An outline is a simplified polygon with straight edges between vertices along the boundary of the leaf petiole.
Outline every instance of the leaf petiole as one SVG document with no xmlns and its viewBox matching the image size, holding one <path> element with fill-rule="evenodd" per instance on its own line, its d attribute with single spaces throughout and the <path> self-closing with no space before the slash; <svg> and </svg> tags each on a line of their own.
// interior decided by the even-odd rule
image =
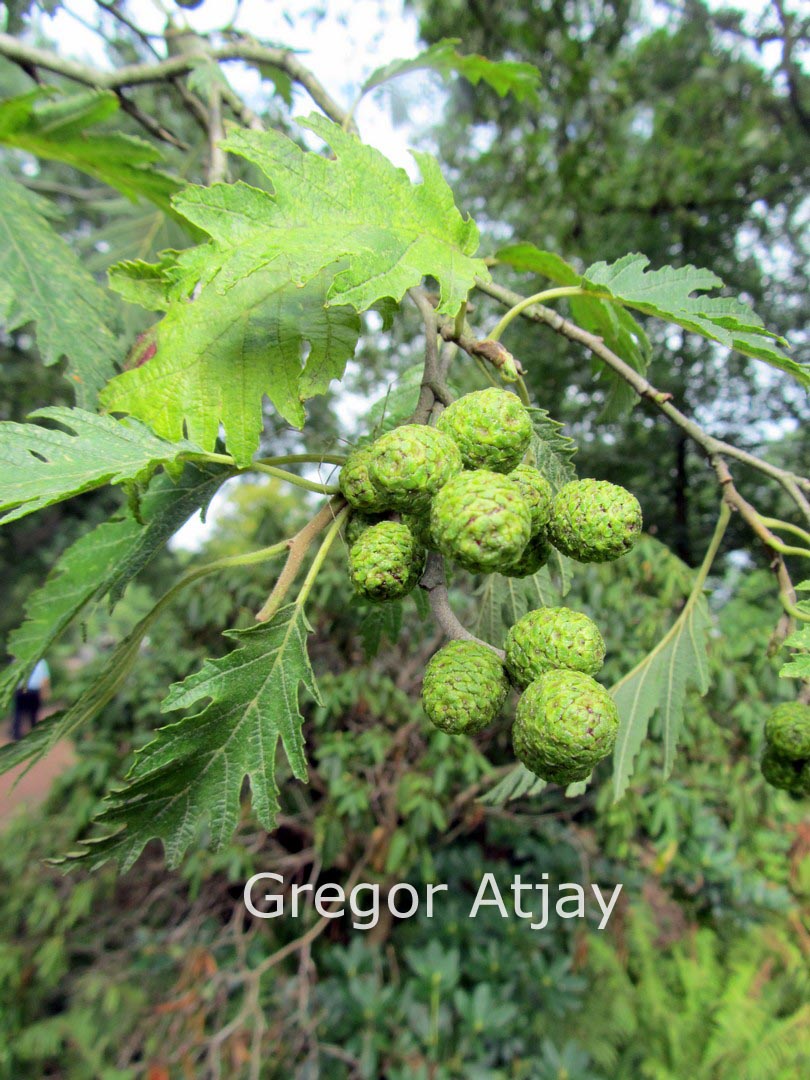
<svg viewBox="0 0 810 1080">
<path fill-rule="evenodd" d="M 506 312 L 491 333 L 487 336 L 487 340 L 498 341 L 508 326 L 526 309 L 536 304 L 563 297 L 585 294 L 586 290 L 579 286 L 563 286 L 545 290 L 522 299 Z"/>
<path fill-rule="evenodd" d="M 631 679 L 637 671 L 649 662 L 650 658 L 661 652 L 672 638 L 679 632 L 679 628 L 688 618 L 703 591 L 705 583 L 718 551 L 730 519 L 731 508 L 723 501 L 713 536 L 703 561 L 699 569 L 692 589 L 675 623 L 653 649 L 632 670 L 628 672 L 611 687 L 611 693 L 615 694 L 616 690 Z"/>
<path fill-rule="evenodd" d="M 764 517 L 760 518 L 764 525 L 772 529 L 789 532 L 797 536 L 810 546 L 810 533 L 800 527 L 779 519 Z M 788 553 L 797 553 L 797 548 Z M 807 556 L 810 556 L 810 551 L 803 553 Z"/>
<path fill-rule="evenodd" d="M 205 453 L 190 455 L 196 460 L 204 460 L 229 465 L 237 469 L 239 475 L 257 471 L 292 484 L 305 490 L 313 491 L 320 494 L 333 495 L 339 492 L 337 485 L 327 485 L 308 480 L 284 469 L 277 467 L 277 463 L 303 463 L 308 462 L 319 463 L 342 464 L 346 458 L 336 455 L 323 456 L 309 455 L 289 455 L 275 459 L 271 458 L 253 461 L 250 465 L 239 469 L 234 458 L 227 454 Z"/>
<path fill-rule="evenodd" d="M 336 515 L 334 520 L 322 542 L 304 581 L 295 602 L 298 607 L 304 604 L 311 590 L 329 551 L 340 529 L 350 512 L 350 507 L 346 506 Z"/>
</svg>

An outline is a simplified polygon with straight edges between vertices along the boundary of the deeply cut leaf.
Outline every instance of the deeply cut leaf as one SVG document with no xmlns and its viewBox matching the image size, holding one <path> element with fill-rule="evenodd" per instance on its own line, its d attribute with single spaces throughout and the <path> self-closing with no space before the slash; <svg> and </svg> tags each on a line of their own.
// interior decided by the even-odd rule
<svg viewBox="0 0 810 1080">
<path fill-rule="evenodd" d="M 503 646 L 506 633 L 526 612 L 538 607 L 552 606 L 559 601 L 561 593 L 552 581 L 548 567 L 544 566 L 536 574 L 523 578 L 509 577 L 495 573 L 487 575 L 476 595 L 477 617 L 474 627 L 474 634 L 498 648 Z"/>
<path fill-rule="evenodd" d="M 116 115 L 119 109 L 119 98 L 110 91 L 88 90 L 51 100 L 42 100 L 57 91 L 41 87 L 29 93 L 0 102 L 0 143 L 26 151 L 38 157 L 63 162 L 116 189 L 133 201 L 144 197 L 180 221 L 169 200 L 181 187 L 180 182 L 153 167 L 163 159 L 158 150 L 149 143 L 118 131 L 103 133 L 91 129 Z"/>
<path fill-rule="evenodd" d="M 479 797 L 478 801 L 486 805 L 495 806 L 501 806 L 518 798 L 529 797 L 539 794 L 545 789 L 548 783 L 530 771 L 522 764 L 518 765 L 490 789 Z"/>
<path fill-rule="evenodd" d="M 683 722 L 686 691 L 690 685 L 695 685 L 701 695 L 705 694 L 709 685 L 707 649 L 711 622 L 706 598 L 702 594 L 689 601 L 677 620 L 658 645 L 633 669 L 610 689 L 620 715 L 620 728 L 614 752 L 614 798 L 619 800 L 626 790 L 633 772 L 636 757 L 647 732 L 651 717 L 656 712 L 660 717 L 664 743 L 664 776 L 670 775 Z"/>
<path fill-rule="evenodd" d="M 262 400 L 265 393 L 284 419 L 299 428 L 305 420 L 303 400 L 326 391 L 331 380 L 341 378 L 347 361 L 353 355 L 360 327 L 358 316 L 348 307 L 324 307 L 331 278 L 321 273 L 300 289 L 289 281 L 282 266 L 274 264 L 243 279 L 223 294 L 208 286 L 192 304 L 183 299 L 172 303 L 160 268 L 134 262 L 118 268 L 111 281 L 124 295 L 149 307 L 169 307 L 166 316 L 155 328 L 155 353 L 147 362 L 116 377 L 100 396 L 104 406 L 113 411 L 126 412 L 147 421 L 157 433 L 171 439 L 181 439 L 185 428 L 190 439 L 211 450 L 216 442 L 220 423 L 224 425 L 228 450 L 242 466 L 248 464 L 257 448 L 263 425 Z M 304 363 L 305 343 L 310 347 Z"/>
<path fill-rule="evenodd" d="M 417 155 L 425 181 L 417 185 L 376 151 L 323 118 L 311 117 L 305 125 L 334 146 L 335 161 L 304 150 L 279 133 L 235 130 L 223 145 L 256 165 L 272 182 L 273 194 L 240 183 L 187 188 L 174 204 L 194 224 L 211 235 L 211 243 L 179 253 L 168 253 L 159 264 L 125 263 L 113 269 L 111 283 L 127 299 L 167 313 L 155 330 L 156 352 L 147 362 L 115 378 L 102 394 L 105 407 L 137 416 L 166 437 L 178 438 L 183 431 L 210 450 L 223 423 L 229 451 L 244 465 L 257 448 L 262 422 L 262 397 L 265 393 L 279 413 L 295 427 L 304 424 L 304 400 L 325 391 L 331 380 L 342 376 L 347 359 L 353 355 L 360 324 L 354 312 L 391 304 L 429 273 L 440 283 L 442 311 L 457 311 L 478 276 L 489 277 L 484 261 L 473 257 L 479 242 L 474 222 L 462 218 L 433 158 Z"/>
<path fill-rule="evenodd" d="M 711 271 L 688 266 L 677 268 L 667 267 L 648 272 L 649 258 L 640 254 L 629 254 L 611 264 L 600 262 L 587 269 L 581 281 L 587 289 L 613 297 L 621 303 L 647 314 L 666 320 L 744 354 L 763 360 L 773 366 L 790 374 L 805 387 L 810 387 L 810 369 L 790 358 L 777 346 L 788 342 L 764 328 L 762 321 L 748 305 L 735 298 L 702 295 L 708 291 L 723 287 L 723 282 Z"/>
<path fill-rule="evenodd" d="M 114 794 L 98 821 L 119 831 L 89 844 L 82 856 L 95 866 L 115 857 L 124 869 L 130 867 L 151 837 L 162 839 L 169 865 L 175 865 L 206 823 L 215 849 L 228 840 L 239 822 L 241 785 L 246 776 L 250 778 L 253 808 L 262 826 L 273 829 L 277 811 L 276 753 L 280 741 L 294 776 L 305 782 L 307 774 L 298 698 L 301 685 L 316 701 L 320 700 L 306 650 L 306 636 L 310 629 L 301 606 L 287 605 L 266 624 L 225 633 L 239 645 L 222 659 L 206 661 L 202 669 L 172 687 L 163 707 L 165 711 L 192 707 L 209 698 L 211 703 L 194 715 L 159 730 L 156 739 L 139 752 L 124 788 Z"/>
<path fill-rule="evenodd" d="M 57 422 L 67 430 L 10 422 L 0 423 L 0 510 L 8 511 L 0 520 L 0 524 L 17 519 L 54 503 L 109 483 L 118 484 L 130 481 L 144 482 L 160 465 L 173 466 L 183 455 L 200 452 L 199 448 L 187 441 L 171 443 L 157 437 L 147 428 L 136 421 L 119 421 L 77 409 L 50 407 L 36 411 L 32 416 Z"/>
<path fill-rule="evenodd" d="M 228 473 L 219 465 L 198 467 L 189 463 L 176 483 L 167 474 L 158 477 L 140 502 L 141 522 L 137 521 L 130 511 L 121 517 L 102 523 L 89 533 L 81 537 L 64 552 L 43 585 L 28 597 L 25 607 L 25 621 L 9 635 L 7 650 L 14 659 L 0 676 L 0 711 L 6 707 L 17 685 L 27 677 L 33 667 L 81 610 L 90 602 L 99 600 L 109 593 L 112 604 L 119 599 L 129 581 L 160 551 L 171 536 L 196 510 L 205 507 Z"/>
<path fill-rule="evenodd" d="M 14 330 L 32 321 L 35 326 L 37 344 L 44 363 L 51 366 L 66 356 L 68 363 L 67 379 L 74 388 L 77 404 L 91 408 L 99 390 L 113 373 L 119 349 L 109 325 L 116 315 L 110 297 L 99 287 L 71 249 L 44 218 L 36 202 L 22 186 L 0 173 L 0 318 L 8 330 Z"/>
<path fill-rule="evenodd" d="M 446 80 L 453 74 L 458 74 L 475 86 L 483 81 L 501 97 L 511 94 L 519 101 L 536 101 L 541 78 L 539 70 L 530 63 L 515 61 L 493 61 L 476 54 L 461 54 L 455 50 L 461 39 L 449 38 L 440 40 L 414 58 L 397 60 L 375 70 L 364 83 L 361 91 L 362 95 L 390 80 L 413 71 L 422 70 L 434 70 Z"/>
<path fill-rule="evenodd" d="M 645 331 L 628 311 L 605 300 L 590 296 L 573 296 L 568 299 L 573 320 L 584 329 L 601 337 L 607 346 L 638 372 L 645 373 L 651 358 L 651 344 Z M 579 286 L 583 278 L 576 269 L 557 254 L 541 250 L 531 244 L 521 243 L 504 248 L 497 253 L 498 260 L 521 270 L 528 271 L 544 276 L 556 284 L 564 286 Z M 602 419 L 609 421 L 629 411 L 638 399 L 636 393 L 626 382 L 600 362 L 599 367 L 609 387 Z"/>
<path fill-rule="evenodd" d="M 334 160 L 303 150 L 280 132 L 234 130 L 222 146 L 254 164 L 272 181 L 273 195 L 241 183 L 187 188 L 174 203 L 187 218 L 212 236 L 211 246 L 180 261 L 192 272 L 203 270 L 206 282 L 216 277 L 216 287 L 223 291 L 277 259 L 290 281 L 302 286 L 326 267 L 346 259 L 346 266 L 337 272 L 328 294 L 328 303 L 363 311 L 388 296 L 398 301 L 427 274 L 436 279 L 440 290 L 439 312 L 455 315 L 478 276 L 490 278 L 484 261 L 473 257 L 478 247 L 478 231 L 473 221 L 462 217 L 434 158 L 414 151 L 424 181 L 418 185 L 377 151 L 322 117 L 313 115 L 301 123 L 334 149 Z"/>
</svg>

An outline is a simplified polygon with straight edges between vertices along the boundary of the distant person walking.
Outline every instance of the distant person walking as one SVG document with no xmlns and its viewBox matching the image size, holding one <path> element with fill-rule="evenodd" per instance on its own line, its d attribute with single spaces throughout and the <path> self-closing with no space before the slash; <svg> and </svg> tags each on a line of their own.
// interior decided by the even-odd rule
<svg viewBox="0 0 810 1080">
<path fill-rule="evenodd" d="M 31 730 L 35 726 L 41 706 L 47 700 L 50 690 L 50 672 L 46 661 L 42 658 L 34 668 L 26 683 L 19 686 L 15 694 L 15 707 L 12 731 L 12 737 L 15 741 L 22 738 L 24 720 L 28 720 Z"/>
</svg>

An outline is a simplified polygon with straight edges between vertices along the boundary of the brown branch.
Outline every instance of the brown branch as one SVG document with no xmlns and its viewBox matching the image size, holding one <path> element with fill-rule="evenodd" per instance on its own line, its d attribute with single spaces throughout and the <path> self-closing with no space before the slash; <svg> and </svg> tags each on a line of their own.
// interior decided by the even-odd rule
<svg viewBox="0 0 810 1080">
<path fill-rule="evenodd" d="M 221 144 L 225 136 L 222 119 L 222 95 L 219 87 L 214 86 L 210 95 L 208 110 L 209 119 L 208 134 L 209 157 L 208 168 L 208 185 L 226 181 L 228 174 L 228 158 Z"/>
<path fill-rule="evenodd" d="M 438 342 L 438 322 L 434 307 L 425 291 L 420 288 L 411 288 L 409 295 L 418 309 L 424 322 L 425 342 L 425 354 L 423 374 L 418 402 L 409 422 L 416 424 L 427 424 L 440 406 L 449 404 L 452 397 L 441 375 Z"/>
<path fill-rule="evenodd" d="M 129 115 L 153 137 L 185 152 L 190 149 L 190 145 L 178 137 L 154 118 L 142 110 L 119 89 L 116 93 L 119 103 L 123 111 Z"/>
<path fill-rule="evenodd" d="M 419 586 L 427 592 L 433 617 L 446 636 L 452 640 L 468 640 L 487 647 L 503 660 L 505 655 L 503 651 L 478 638 L 462 625 L 450 606 L 446 581 L 443 556 L 435 552 L 430 552 L 427 557 L 426 566 Z"/>
<path fill-rule="evenodd" d="M 257 621 L 268 621 L 276 612 L 282 604 L 299 571 L 309 549 L 315 537 L 334 521 L 335 517 L 346 504 L 342 497 L 334 497 L 297 533 L 287 541 L 289 551 L 285 565 L 264 605 L 256 615 Z"/>
<path fill-rule="evenodd" d="M 5 33 L 0 33 L 0 54 L 19 65 L 43 69 L 88 86 L 111 90 L 172 80 L 191 71 L 199 61 L 199 55 L 177 55 L 158 62 L 126 65 L 112 71 L 103 71 L 59 56 L 52 52 L 28 45 Z M 306 90 L 314 102 L 336 123 L 347 126 L 349 130 L 356 130 L 346 110 L 334 100 L 313 74 L 302 64 L 297 55 L 287 50 L 265 46 L 245 38 L 210 50 L 209 57 L 217 62 L 244 61 L 255 64 L 268 64 L 284 72 L 295 82 Z"/>
<path fill-rule="evenodd" d="M 804 492 L 810 492 L 810 480 L 771 464 L 754 455 L 710 435 L 686 416 L 672 403 L 670 394 L 659 390 L 609 348 L 601 338 L 584 330 L 555 311 L 537 303 L 520 314 L 528 320 L 547 325 L 561 335 L 586 347 L 631 386 L 640 397 L 651 402 L 698 445 L 702 448 L 710 461 L 715 456 L 731 457 L 778 481 L 791 497 L 805 519 L 810 523 L 810 502 Z M 507 307 L 512 307 L 524 299 L 518 293 L 496 284 L 478 279 L 475 285 L 483 292 L 493 297 Z"/>
</svg>

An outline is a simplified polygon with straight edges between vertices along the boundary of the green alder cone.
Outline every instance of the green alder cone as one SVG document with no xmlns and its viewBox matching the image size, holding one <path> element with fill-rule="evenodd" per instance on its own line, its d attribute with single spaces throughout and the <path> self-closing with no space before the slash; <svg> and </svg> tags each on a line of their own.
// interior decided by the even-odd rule
<svg viewBox="0 0 810 1080">
<path fill-rule="evenodd" d="M 546 537 L 545 533 L 541 531 L 536 535 L 531 537 L 529 542 L 523 552 L 515 562 L 499 568 L 499 573 L 505 576 L 521 578 L 534 575 L 547 563 L 552 552 L 552 548 Z"/>
<path fill-rule="evenodd" d="M 521 688 L 526 687 L 546 672 L 556 668 L 581 672 L 586 675 L 594 675 L 602 668 L 605 655 L 605 643 L 597 626 L 585 614 L 566 608 L 540 608 L 529 612 L 510 628 L 505 643 L 507 669 L 514 682 Z"/>
<path fill-rule="evenodd" d="M 498 715 L 508 694 L 509 684 L 501 661 L 492 650 L 476 641 L 452 641 L 435 654 L 426 667 L 421 696 L 424 708 L 434 725 L 443 731 L 453 734 L 473 734 L 481 730 Z"/>
<path fill-rule="evenodd" d="M 384 521 L 365 529 L 349 550 L 349 574 L 356 593 L 372 601 L 383 601 L 397 599 L 412 591 L 421 576 L 425 561 L 425 552 L 406 525 L 391 521 Z"/>
<path fill-rule="evenodd" d="M 359 511 L 355 511 L 351 515 L 346 526 L 345 534 L 347 544 L 351 547 L 365 530 L 373 525 L 380 523 L 384 519 L 382 515 L 370 514 L 365 514 Z"/>
<path fill-rule="evenodd" d="M 618 710 L 607 690 L 589 676 L 577 671 L 552 670 L 530 684 L 519 699 L 512 735 L 515 755 L 529 769 L 541 778 L 558 783 L 569 783 L 586 778 L 597 763 L 611 752 L 615 743 L 619 726 Z"/>
<path fill-rule="evenodd" d="M 765 725 L 765 738 L 769 745 L 781 756 L 795 760 L 810 759 L 810 706 L 799 702 L 786 702 L 776 707 L 767 718 Z"/>
<path fill-rule="evenodd" d="M 786 791 L 795 796 L 810 796 L 810 762 L 801 761 L 782 755 L 771 745 L 766 745 L 760 764 L 761 773 L 768 784 L 778 789 Z"/>
<path fill-rule="evenodd" d="M 369 465 L 376 452 L 376 443 L 354 449 L 349 455 L 341 470 L 339 478 L 339 489 L 352 508 L 372 514 L 380 513 L 390 508 L 384 498 L 372 483 L 369 474 Z"/>
<path fill-rule="evenodd" d="M 455 443 L 446 434 L 425 425 L 409 424 L 397 428 L 378 439 L 374 446 L 374 454 L 368 467 L 371 481 L 389 508 L 418 515 L 427 513 L 432 498 L 450 479 L 462 470 L 461 456 Z"/>
<path fill-rule="evenodd" d="M 437 422 L 438 429 L 451 437 L 459 447 L 465 468 L 484 469 L 499 473 L 508 473 L 519 464 L 530 443 L 533 429 L 529 414 L 515 394 L 498 388 L 491 388 L 468 394 L 454 402 L 442 413 Z"/>
<path fill-rule="evenodd" d="M 532 520 L 532 535 L 536 534 L 545 529 L 550 520 L 553 500 L 553 490 L 548 480 L 534 467 L 522 464 L 508 473 L 509 477 L 517 483 L 530 509 Z"/>
<path fill-rule="evenodd" d="M 430 528 L 437 550 L 473 573 L 492 572 L 512 563 L 520 557 L 528 544 L 531 532 L 531 517 L 529 509 L 516 483 L 505 476 L 484 469 L 461 473 L 448 482 L 432 502 Z"/>
<path fill-rule="evenodd" d="M 563 486 L 554 498 L 549 526 L 549 537 L 556 548 L 564 554 L 580 562 L 605 562 L 615 560 L 631 550 L 640 536 L 642 525 L 641 509 L 636 497 L 622 487 L 605 481 L 586 479 L 571 482 Z"/>
</svg>

